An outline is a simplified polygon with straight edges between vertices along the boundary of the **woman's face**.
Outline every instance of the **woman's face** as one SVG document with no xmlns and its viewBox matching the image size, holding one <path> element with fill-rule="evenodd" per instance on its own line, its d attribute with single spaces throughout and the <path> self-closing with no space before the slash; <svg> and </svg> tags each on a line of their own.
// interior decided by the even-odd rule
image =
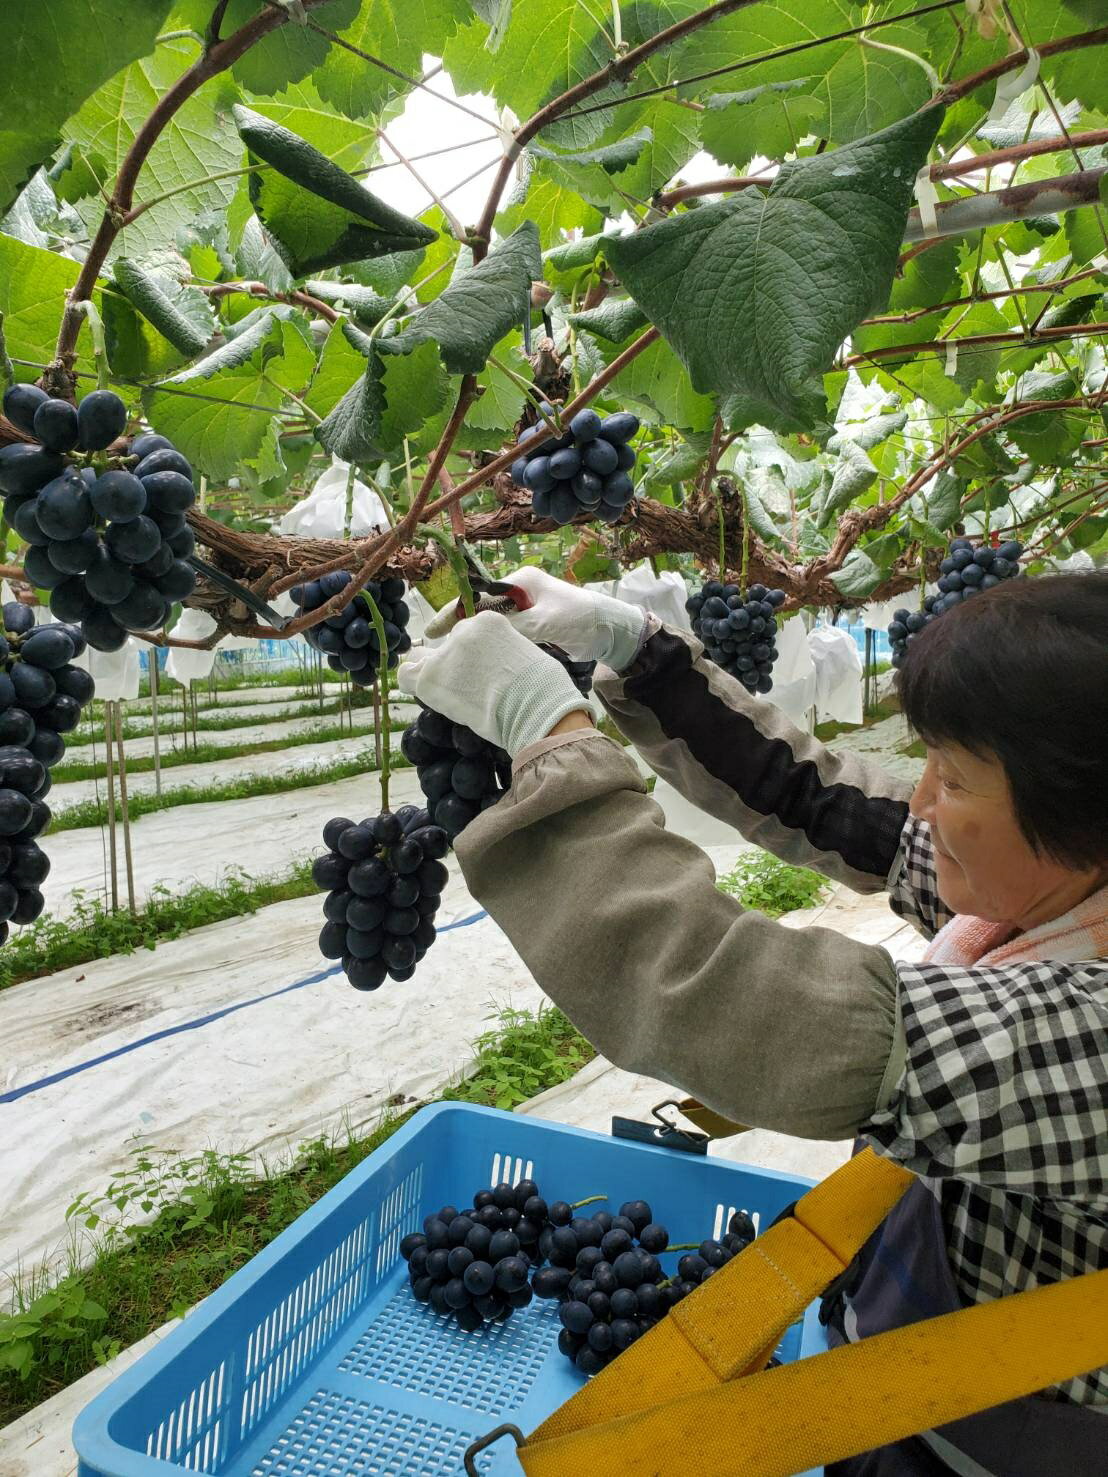
<svg viewBox="0 0 1108 1477">
<path fill-rule="evenodd" d="M 998 758 L 980 757 L 957 745 L 928 746 L 926 767 L 909 805 L 913 814 L 928 823 L 935 852 L 939 893 L 946 905 L 957 913 L 973 915 L 994 922 L 1009 922 L 1024 931 L 1065 913 L 1094 889 L 1098 880 L 1095 872 L 1077 872 L 1031 847 L 1017 821 L 1007 777 Z"/>
</svg>

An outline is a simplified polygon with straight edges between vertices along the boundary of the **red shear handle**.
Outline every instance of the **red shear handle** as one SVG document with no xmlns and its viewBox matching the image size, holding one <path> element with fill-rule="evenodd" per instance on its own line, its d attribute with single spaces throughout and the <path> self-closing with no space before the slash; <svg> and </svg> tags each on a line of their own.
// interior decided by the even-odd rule
<svg viewBox="0 0 1108 1477">
<path fill-rule="evenodd" d="M 513 609 L 518 612 L 531 608 L 534 602 L 528 593 L 519 585 L 509 585 L 497 582 L 491 583 L 482 590 L 475 589 L 475 614 L 490 610 L 506 614 Z M 463 619 L 466 614 L 463 602 L 459 599 L 456 606 L 455 615 L 457 620 Z"/>
</svg>

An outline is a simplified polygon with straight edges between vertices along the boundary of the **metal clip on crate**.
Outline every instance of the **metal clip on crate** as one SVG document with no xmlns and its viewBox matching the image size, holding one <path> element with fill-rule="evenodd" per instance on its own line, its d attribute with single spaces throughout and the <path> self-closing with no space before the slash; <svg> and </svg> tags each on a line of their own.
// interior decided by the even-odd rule
<svg viewBox="0 0 1108 1477">
<path fill-rule="evenodd" d="M 671 1107 L 680 1112 L 680 1103 L 672 1098 L 656 1104 L 651 1110 L 652 1117 L 657 1121 L 653 1124 L 617 1116 L 613 1117 L 611 1133 L 613 1137 L 699 1155 L 706 1155 L 710 1136 L 694 1131 L 682 1129 L 663 1116 L 662 1109 Z"/>
</svg>

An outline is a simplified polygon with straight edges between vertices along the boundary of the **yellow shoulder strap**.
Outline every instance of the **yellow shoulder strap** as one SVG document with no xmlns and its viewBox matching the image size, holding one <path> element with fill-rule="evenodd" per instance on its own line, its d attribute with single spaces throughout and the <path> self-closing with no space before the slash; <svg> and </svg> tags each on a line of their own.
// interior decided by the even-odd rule
<svg viewBox="0 0 1108 1477">
<path fill-rule="evenodd" d="M 769 1371 L 763 1367 L 784 1332 L 849 1262 L 912 1182 L 912 1175 L 867 1150 L 802 1197 L 791 1217 L 770 1228 L 538 1427 L 517 1453 L 527 1477 L 564 1477 L 567 1467 L 606 1459 L 628 1477 L 782 1477 L 863 1452 L 1076 1376 L 1108 1362 L 1108 1270 L 904 1327 Z"/>
</svg>

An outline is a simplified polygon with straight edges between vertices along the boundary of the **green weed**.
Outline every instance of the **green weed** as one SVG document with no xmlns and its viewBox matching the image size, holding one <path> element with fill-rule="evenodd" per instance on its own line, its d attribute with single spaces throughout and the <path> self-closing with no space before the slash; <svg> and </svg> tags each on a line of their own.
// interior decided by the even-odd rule
<svg viewBox="0 0 1108 1477">
<path fill-rule="evenodd" d="M 757 910 L 775 919 L 795 910 L 811 906 L 820 898 L 827 881 L 813 870 L 792 866 L 765 852 L 741 856 L 729 873 L 717 881 L 717 888 L 736 898 L 747 908 Z"/>
<path fill-rule="evenodd" d="M 46 915 L 11 938 L 0 954 L 0 989 L 98 959 L 149 949 L 211 923 L 251 913 L 271 904 L 309 895 L 316 890 L 310 874 L 310 860 L 303 860 L 282 876 L 253 877 L 242 871 L 231 871 L 217 884 L 200 884 L 180 893 L 157 886 L 134 915 L 124 909 L 113 913 L 100 897 L 76 892 L 74 911 L 61 920 Z"/>
</svg>

